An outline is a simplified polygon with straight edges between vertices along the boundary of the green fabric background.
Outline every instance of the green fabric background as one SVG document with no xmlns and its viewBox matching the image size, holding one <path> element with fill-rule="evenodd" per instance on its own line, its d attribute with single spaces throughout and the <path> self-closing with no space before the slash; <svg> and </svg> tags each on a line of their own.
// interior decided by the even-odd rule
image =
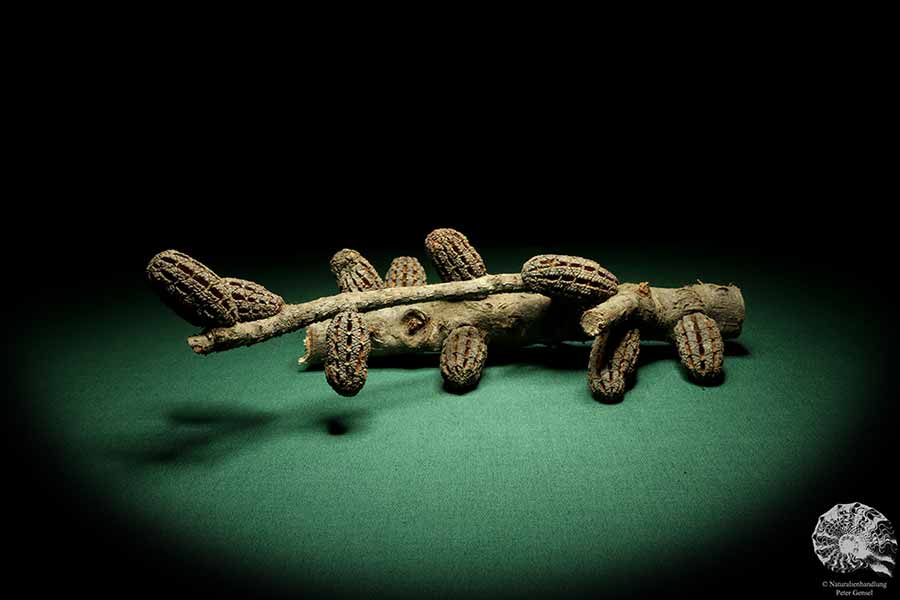
<svg viewBox="0 0 900 600">
<path fill-rule="evenodd" d="M 721 257 L 711 253 L 639 255 L 588 247 L 566 249 L 597 259 L 625 281 L 649 281 L 656 286 L 677 286 L 697 280 L 741 285 L 748 309 L 742 338 L 728 345 L 725 384 L 706 388 L 688 382 L 668 344 L 644 343 L 636 385 L 619 405 L 593 402 L 586 385 L 587 346 L 577 345 L 556 352 L 536 347 L 510 356 L 493 356 L 479 388 L 463 396 L 443 392 L 436 358 L 371 368 L 366 388 L 351 400 L 332 393 L 320 370 L 301 371 L 302 331 L 260 345 L 205 357 L 193 356 L 184 341 L 195 330 L 168 311 L 137 278 L 30 326 L 24 378 L 32 401 L 30 411 L 47 447 L 63 459 L 74 479 L 125 519 L 163 537 L 174 556 L 202 556 L 238 574 L 279 583 L 313 583 L 334 591 L 417 595 L 432 592 L 501 594 L 567 591 L 588 580 L 601 589 L 624 589 L 640 578 L 685 571 L 697 560 L 740 546 L 789 500 L 828 479 L 830 468 L 847 460 L 870 415 L 859 407 L 859 399 L 880 394 L 887 371 L 884 335 L 854 290 L 759 267 L 751 255 Z M 297 302 L 334 292 L 327 264 L 274 264 L 210 263 L 217 272 L 253 279 Z M 492 272 L 512 272 L 541 247 L 480 248 Z M 383 273 L 392 255 L 386 252 L 370 257 Z M 810 533 L 820 507 L 810 507 Z"/>
</svg>

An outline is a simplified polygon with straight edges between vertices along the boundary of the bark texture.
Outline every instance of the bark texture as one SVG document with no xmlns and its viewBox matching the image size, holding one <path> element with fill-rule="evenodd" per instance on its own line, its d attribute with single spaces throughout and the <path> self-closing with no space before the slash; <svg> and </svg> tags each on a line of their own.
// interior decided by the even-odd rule
<svg viewBox="0 0 900 600">
<path fill-rule="evenodd" d="M 301 304 L 288 304 L 277 314 L 268 318 L 226 327 L 215 327 L 188 338 L 188 344 L 197 354 L 206 354 L 254 344 L 303 328 L 311 324 L 331 318 L 339 312 L 347 310 L 366 312 L 390 306 L 397 306 L 435 300 L 467 300 L 500 293 L 528 291 L 519 274 L 488 275 L 467 281 L 457 281 L 424 286 L 392 288 L 339 294 L 321 298 Z"/>
<path fill-rule="evenodd" d="M 373 356 L 382 356 L 423 352 L 441 352 L 445 341 L 452 331 L 462 326 L 472 326 L 483 332 L 491 347 L 516 347 L 539 343 L 557 343 L 567 340 L 588 339 L 578 325 L 577 314 L 573 314 L 569 306 L 553 302 L 549 297 L 531 293 L 494 294 L 486 299 L 463 301 L 436 301 L 384 308 L 365 313 L 363 317 L 369 329 Z M 318 365 L 324 361 L 326 350 L 324 338 L 328 325 L 328 321 L 312 324 L 306 328 L 305 353 L 299 364 Z"/>
<path fill-rule="evenodd" d="M 519 347 L 534 344 L 555 344 L 567 341 L 588 341 L 598 336 L 584 327 L 586 318 L 591 324 L 598 314 L 616 323 L 626 313 L 630 315 L 629 326 L 640 329 L 640 339 L 648 340 L 671 341 L 673 326 L 684 316 L 698 311 L 698 307 L 715 321 L 726 337 L 738 337 L 745 313 L 743 297 L 737 287 L 712 284 L 692 285 L 689 293 L 683 288 L 654 288 L 644 284 L 623 283 L 619 287 L 619 293 L 597 308 L 587 311 L 583 317 L 575 304 L 532 293 L 499 293 L 483 299 L 460 301 L 435 301 L 376 309 L 362 315 L 370 331 L 373 357 L 424 352 L 440 352 L 447 337 L 457 327 L 471 325 L 484 332 L 490 347 Z M 299 359 L 300 364 L 314 366 L 322 364 L 326 355 L 325 334 L 328 322 L 317 322 L 306 327 L 305 355 Z M 472 281 L 446 285 L 472 284 L 480 280 Z M 613 308 L 598 310 L 612 302 Z M 684 297 L 691 297 L 692 303 L 684 302 Z M 633 305 L 627 312 L 621 309 Z"/>
<path fill-rule="evenodd" d="M 678 288 L 656 288 L 645 283 L 621 283 L 617 294 L 597 307 L 588 310 L 581 316 L 581 324 L 586 334 L 592 337 L 610 328 L 619 321 L 633 315 L 640 324 L 642 339 L 668 340 L 676 323 L 685 315 L 700 312 L 704 313 L 716 321 L 723 337 L 728 339 L 740 336 L 745 314 L 745 305 L 740 289 L 736 286 L 699 283 Z"/>
</svg>

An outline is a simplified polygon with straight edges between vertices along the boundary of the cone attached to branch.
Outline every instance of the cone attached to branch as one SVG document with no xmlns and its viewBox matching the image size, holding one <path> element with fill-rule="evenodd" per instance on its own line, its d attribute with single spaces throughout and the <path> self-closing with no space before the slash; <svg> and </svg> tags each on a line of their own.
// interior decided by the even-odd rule
<svg viewBox="0 0 900 600">
<path fill-rule="evenodd" d="M 635 373 L 640 349 L 640 333 L 637 327 L 620 326 L 609 332 L 604 332 L 596 337 L 589 357 L 588 379 L 591 392 L 595 399 L 608 403 L 619 402 L 624 395 L 628 379 Z"/>
<path fill-rule="evenodd" d="M 593 305 L 604 301 L 617 293 L 619 282 L 614 275 L 594 261 L 580 257 L 561 255 L 547 255 L 534 256 L 523 265 L 522 274 L 524 283 L 534 291 L 553 297 L 559 297 Z"/>
<path fill-rule="evenodd" d="M 471 326 L 461 326 L 454 329 L 445 340 L 440 357 L 440 367 L 447 389 L 457 392 L 464 392 L 475 388 L 479 383 L 487 357 L 487 345 L 485 336 L 478 328 Z"/>
<path fill-rule="evenodd" d="M 151 287 L 170 308 L 192 325 L 204 327 L 224 327 L 274 316 L 282 309 L 284 302 L 280 296 L 271 292 L 261 285 L 253 282 L 234 278 L 222 278 L 196 259 L 175 250 L 167 250 L 155 255 L 146 266 L 146 274 Z"/>
<path fill-rule="evenodd" d="M 447 337 L 442 348 L 440 362 L 441 373 L 447 389 L 460 394 L 475 388 L 480 381 L 487 355 L 487 333 L 471 325 L 465 325 L 454 328 Z M 432 231 L 426 238 L 425 245 L 430 258 L 443 281 L 465 281 L 479 278 L 487 274 L 486 266 L 481 256 L 462 233 L 453 229 L 444 228 Z"/>
<path fill-rule="evenodd" d="M 489 275 L 478 252 L 459 231 L 444 229 L 430 233 L 425 246 L 444 282 L 427 286 L 421 264 L 413 257 L 399 257 L 390 265 L 386 286 L 370 263 L 356 251 L 343 249 L 330 262 L 342 293 L 286 306 L 281 297 L 252 282 L 234 278 L 222 278 L 200 262 L 172 249 L 156 255 L 147 266 L 147 278 L 163 300 L 189 322 L 208 329 L 187 339 L 194 352 L 205 354 L 253 344 L 306 327 L 306 352 L 301 363 L 309 365 L 324 363 L 327 381 L 340 395 L 355 396 L 365 384 L 370 351 L 380 355 L 441 351 L 441 372 L 448 389 L 464 392 L 477 386 L 484 368 L 488 343 L 512 347 L 594 339 L 588 370 L 589 387 L 596 399 L 612 403 L 622 398 L 628 379 L 635 373 L 641 339 L 672 340 L 691 379 L 702 384 L 714 383 L 723 375 L 724 339 L 740 336 L 745 316 L 744 300 L 737 286 L 699 283 L 678 288 L 652 288 L 648 282 L 623 283 L 595 261 L 566 255 L 539 255 L 524 263 L 521 273 Z"/>
<path fill-rule="evenodd" d="M 355 250 L 349 249 L 342 249 L 335 254 L 330 261 L 330 268 L 336 278 L 338 286 L 341 292 L 354 292 L 383 289 L 384 283 L 378 273 L 368 260 Z"/>
<path fill-rule="evenodd" d="M 394 259 L 389 267 L 385 277 L 385 287 L 389 288 L 422 286 L 427 284 L 427 278 L 425 270 L 419 261 L 415 257 L 402 256 Z"/>
<path fill-rule="evenodd" d="M 481 256 L 469 242 L 465 235 L 453 229 L 443 228 L 432 231 L 426 238 L 425 244 L 427 252 L 442 281 L 463 281 L 477 278 L 485 275 L 487 271 L 485 264 Z"/>
<path fill-rule="evenodd" d="M 235 304 L 238 322 L 249 322 L 269 317 L 278 313 L 284 305 L 284 301 L 282 297 L 268 290 L 263 286 L 254 282 L 236 278 L 226 277 L 221 280 Z"/>
<path fill-rule="evenodd" d="M 672 330 L 672 338 L 676 346 L 682 364 L 688 372 L 689 376 L 698 383 L 705 384 L 712 384 L 720 380 L 723 375 L 724 351 L 724 342 L 719 328 L 715 320 L 700 312 L 696 312 L 685 316 L 678 320 Z"/>
<path fill-rule="evenodd" d="M 367 362 L 371 347 L 369 332 L 360 314 L 355 311 L 346 311 L 338 314 L 331 320 L 326 333 L 326 342 L 328 350 L 325 365 L 326 380 L 337 393 L 343 396 L 355 396 L 363 387 L 367 379 Z"/>
</svg>

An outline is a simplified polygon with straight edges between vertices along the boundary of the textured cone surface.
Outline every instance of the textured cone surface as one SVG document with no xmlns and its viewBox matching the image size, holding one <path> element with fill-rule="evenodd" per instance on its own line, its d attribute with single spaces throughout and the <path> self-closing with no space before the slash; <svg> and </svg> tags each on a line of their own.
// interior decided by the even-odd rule
<svg viewBox="0 0 900 600">
<path fill-rule="evenodd" d="M 371 348 L 369 333 L 361 315 L 354 311 L 346 311 L 338 314 L 331 321 L 326 332 L 326 343 L 327 353 L 325 361 L 325 375 L 330 386 L 339 394 L 346 396 L 354 396 L 363 388 L 367 377 L 367 360 Z"/>
<path fill-rule="evenodd" d="M 701 313 L 692 313 L 681 318 L 673 328 L 673 337 L 682 363 L 692 378 L 699 382 L 709 382 L 715 380 L 722 374 L 724 357 L 724 344 L 719 328 L 713 319 Z"/>
<path fill-rule="evenodd" d="M 614 295 L 618 289 L 618 278 L 594 261 L 580 257 L 560 255 L 540 255 L 532 258 L 523 265 L 522 276 L 526 285 L 534 291 L 552 297 L 560 297 L 597 304 Z"/>
<path fill-rule="evenodd" d="M 282 297 L 271 292 L 261 285 L 254 282 L 236 278 L 226 278 L 222 280 L 236 307 L 238 322 L 247 322 L 266 318 L 278 314 L 285 303 Z"/>
<path fill-rule="evenodd" d="M 432 231 L 426 238 L 425 246 L 429 256 L 442 281 L 461 281 L 473 279 L 486 275 L 487 271 L 483 259 L 462 233 L 452 229 L 445 228 Z"/>
<path fill-rule="evenodd" d="M 420 262 L 415 257 L 397 257 L 392 261 L 385 278 L 385 285 L 387 288 L 408 287 L 413 287 L 427 285 L 426 273 Z"/>
<path fill-rule="evenodd" d="M 591 393 L 597 399 L 609 402 L 619 401 L 624 395 L 627 377 L 635 371 L 640 350 L 640 334 L 637 328 L 624 329 L 620 328 L 608 336 L 604 333 L 595 338 L 589 360 L 588 376 Z"/>
<path fill-rule="evenodd" d="M 487 345 L 484 335 L 476 328 L 472 326 L 461 326 L 453 330 L 446 339 L 441 352 L 440 365 L 442 375 L 448 388 L 455 390 L 464 391 L 476 387 L 480 380 L 487 356 Z"/>
<path fill-rule="evenodd" d="M 156 255 L 149 262 L 146 269 L 147 278 L 155 291 L 165 303 L 181 317 L 193 325 L 204 327 L 229 326 L 237 322 L 238 316 L 237 308 L 221 278 L 203 264 L 187 255 L 174 250 L 167 250 Z"/>
<path fill-rule="evenodd" d="M 335 275 L 340 292 L 355 292 L 381 289 L 385 286 L 380 276 L 371 264 L 357 251 L 350 249 L 342 249 L 333 256 L 330 262 L 331 271 Z"/>
</svg>

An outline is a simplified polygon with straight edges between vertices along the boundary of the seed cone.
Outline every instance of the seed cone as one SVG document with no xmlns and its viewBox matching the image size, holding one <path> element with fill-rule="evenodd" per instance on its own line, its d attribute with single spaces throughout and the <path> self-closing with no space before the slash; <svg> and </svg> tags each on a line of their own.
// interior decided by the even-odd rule
<svg viewBox="0 0 900 600">
<path fill-rule="evenodd" d="M 640 334 L 637 328 L 618 327 L 611 334 L 604 333 L 596 337 L 590 353 L 588 375 L 589 385 L 592 395 L 598 400 L 611 403 L 620 401 L 625 393 L 626 381 L 635 371 L 640 349 Z"/>
<path fill-rule="evenodd" d="M 534 291 L 552 297 L 560 297 L 587 303 L 598 304 L 617 293 L 619 281 L 614 275 L 594 261 L 580 257 L 560 255 L 539 255 L 530 259 L 523 265 L 522 272 L 523 281 Z"/>
<path fill-rule="evenodd" d="M 692 379 L 699 383 L 712 383 L 718 380 L 723 374 L 724 352 L 724 344 L 721 333 L 715 320 L 702 313 L 692 313 L 681 318 L 673 327 L 672 336 L 677 348 L 681 361 Z"/>
<path fill-rule="evenodd" d="M 416 258 L 404 256 L 395 258 L 392 262 L 385 277 L 385 287 L 389 288 L 406 287 L 414 287 L 426 285 L 427 281 L 426 273 L 422 265 Z"/>
<path fill-rule="evenodd" d="M 473 279 L 486 275 L 487 271 L 483 259 L 462 233 L 453 229 L 443 228 L 432 231 L 426 238 L 425 244 L 427 252 L 442 281 L 461 281 Z"/>
<path fill-rule="evenodd" d="M 341 292 L 354 292 L 381 289 L 384 287 L 384 283 L 378 273 L 367 259 L 358 252 L 351 249 L 342 249 L 333 256 L 330 262 L 330 267 L 337 280 L 337 284 Z"/>
<path fill-rule="evenodd" d="M 361 315 L 354 311 L 346 311 L 337 314 L 331 321 L 326 331 L 326 341 L 327 353 L 325 361 L 325 376 L 330 386 L 341 396 L 355 396 L 363 387 L 367 378 L 367 361 L 371 347 L 369 333 Z"/>
<path fill-rule="evenodd" d="M 447 388 L 454 391 L 462 392 L 475 388 L 479 383 L 487 356 L 487 347 L 485 336 L 474 326 L 462 326 L 454 329 L 444 341 L 440 359 L 441 372 Z"/>
<path fill-rule="evenodd" d="M 163 301 L 167 305 L 181 317 L 193 325 L 203 327 L 229 326 L 238 322 L 238 310 L 229 292 L 227 284 L 210 269 L 192 257 L 175 250 L 166 250 L 154 256 L 149 262 L 146 268 L 146 275 L 151 286 Z"/>
<path fill-rule="evenodd" d="M 282 297 L 270 291 L 260 284 L 242 279 L 226 277 L 222 280 L 236 307 L 239 322 L 245 322 L 257 320 L 269 317 L 279 313 L 285 302 Z"/>
</svg>

